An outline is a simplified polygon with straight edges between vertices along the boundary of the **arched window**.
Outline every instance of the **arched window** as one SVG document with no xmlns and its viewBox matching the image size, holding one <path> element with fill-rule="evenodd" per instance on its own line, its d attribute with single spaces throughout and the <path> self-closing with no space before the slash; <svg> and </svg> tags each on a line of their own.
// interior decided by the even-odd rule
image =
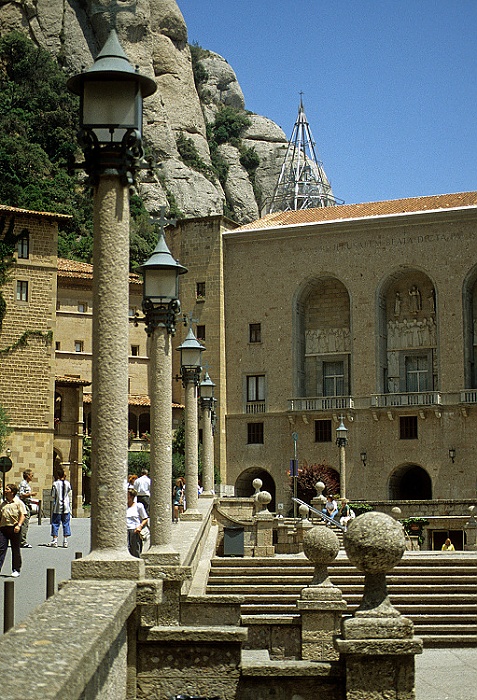
<svg viewBox="0 0 477 700">
<path fill-rule="evenodd" d="M 348 291 L 338 279 L 331 277 L 325 277 L 307 282 L 296 303 L 294 336 L 295 340 L 295 377 L 296 395 L 303 397 L 324 397 L 349 396 L 351 392 L 350 361 L 351 346 L 350 329 L 350 303 Z"/>
<path fill-rule="evenodd" d="M 378 303 L 379 314 L 378 323 L 379 348 L 378 365 L 378 391 L 382 394 L 420 393 L 438 390 L 437 361 L 437 351 L 436 292 L 433 283 L 424 272 L 408 269 L 392 275 L 383 286 Z"/>
</svg>

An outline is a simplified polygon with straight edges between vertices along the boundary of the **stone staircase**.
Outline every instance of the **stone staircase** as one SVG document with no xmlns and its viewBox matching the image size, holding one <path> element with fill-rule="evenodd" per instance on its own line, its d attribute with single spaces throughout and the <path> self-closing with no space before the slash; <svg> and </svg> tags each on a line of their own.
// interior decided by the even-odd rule
<svg viewBox="0 0 477 700">
<path fill-rule="evenodd" d="M 446 555 L 439 552 L 408 552 L 387 578 L 391 602 L 403 614 L 414 622 L 416 635 L 422 638 L 426 647 L 477 646 L 477 553 L 458 553 Z M 313 568 L 304 555 L 288 556 L 269 558 L 212 558 L 207 587 L 207 594 L 239 594 L 245 598 L 241 611 L 243 625 L 255 618 L 265 616 L 294 618 L 298 616 L 296 605 L 301 589 L 309 584 L 313 575 Z M 349 563 L 343 552 L 329 568 L 331 581 L 340 588 L 348 605 L 348 612 L 352 614 L 362 598 L 364 576 Z"/>
</svg>

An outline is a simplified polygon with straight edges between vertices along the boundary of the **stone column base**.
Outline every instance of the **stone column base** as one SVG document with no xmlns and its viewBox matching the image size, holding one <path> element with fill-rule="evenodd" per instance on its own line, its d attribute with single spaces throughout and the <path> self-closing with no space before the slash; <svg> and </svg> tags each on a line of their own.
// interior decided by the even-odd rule
<svg viewBox="0 0 477 700">
<path fill-rule="evenodd" d="M 145 564 L 143 560 L 133 557 L 127 552 L 123 555 L 116 550 L 103 550 L 90 553 L 87 557 L 72 561 L 71 566 L 71 577 L 73 580 L 84 579 L 102 579 L 104 580 L 113 579 L 138 580 L 145 577 Z"/>
</svg>

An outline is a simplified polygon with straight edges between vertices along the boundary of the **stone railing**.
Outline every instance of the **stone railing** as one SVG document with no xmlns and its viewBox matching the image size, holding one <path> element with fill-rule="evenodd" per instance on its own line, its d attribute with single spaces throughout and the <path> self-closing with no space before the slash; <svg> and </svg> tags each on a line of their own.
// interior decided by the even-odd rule
<svg viewBox="0 0 477 700">
<path fill-rule="evenodd" d="M 136 606 L 136 582 L 115 580 L 111 581 L 70 581 L 63 585 L 58 593 L 41 605 L 20 624 L 0 638 L 0 662 L 3 669 L 12 669 L 10 680 L 4 680 L 1 694 L 2 700 L 17 700 L 23 698 L 40 697 L 44 700 L 68 700 L 124 698 L 126 689 L 135 685 L 134 669 L 128 670 L 128 639 L 135 632 L 131 622 Z"/>
</svg>

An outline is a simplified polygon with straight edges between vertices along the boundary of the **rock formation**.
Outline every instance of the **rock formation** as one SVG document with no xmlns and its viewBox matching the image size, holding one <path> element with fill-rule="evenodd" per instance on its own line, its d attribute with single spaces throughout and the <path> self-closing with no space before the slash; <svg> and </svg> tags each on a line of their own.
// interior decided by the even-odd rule
<svg viewBox="0 0 477 700">
<path fill-rule="evenodd" d="M 144 129 L 145 141 L 157 164 L 151 175 L 143 175 L 138 188 L 148 209 L 154 211 L 174 200 L 185 218 L 227 212 L 241 224 L 258 217 L 272 195 L 286 147 L 286 136 L 278 126 L 264 117 L 249 113 L 250 125 L 242 135 L 241 148 L 254 148 L 260 159 L 253 187 L 249 173 L 241 163 L 241 152 L 237 144 L 223 143 L 218 148 L 221 157 L 228 167 L 228 174 L 222 186 L 212 172 L 206 122 L 212 123 L 222 104 L 243 111 L 245 106 L 243 94 L 234 72 L 225 59 L 213 52 L 204 51 L 201 59 L 203 80 L 199 92 L 195 85 L 191 52 L 187 40 L 187 28 L 176 0 L 0 0 L 0 31 L 2 35 L 12 30 L 22 30 L 36 43 L 53 54 L 71 75 L 91 65 L 112 27 L 116 27 L 121 43 L 131 62 L 139 67 L 141 72 L 155 78 L 158 88 L 156 94 L 146 100 L 144 106 Z M 205 166 L 202 172 L 187 166 L 182 160 L 177 147 L 177 137 L 182 136 L 192 141 L 198 155 Z"/>
</svg>

